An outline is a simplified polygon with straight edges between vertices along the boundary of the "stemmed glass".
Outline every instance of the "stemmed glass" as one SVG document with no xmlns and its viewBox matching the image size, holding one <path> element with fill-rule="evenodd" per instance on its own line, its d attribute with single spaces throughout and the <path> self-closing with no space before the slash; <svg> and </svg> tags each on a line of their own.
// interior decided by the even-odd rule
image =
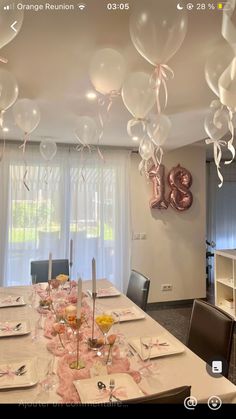
<svg viewBox="0 0 236 419">
<path fill-rule="evenodd" d="M 32 275 L 31 278 L 31 292 L 29 298 L 29 302 L 30 302 L 29 306 L 30 308 L 34 308 L 36 293 L 35 286 L 37 282 L 37 277 L 36 275 Z"/>
<path fill-rule="evenodd" d="M 109 331 L 114 323 L 115 320 L 113 316 L 110 314 L 102 313 L 104 314 L 100 314 L 95 317 L 95 321 L 97 325 L 103 334 L 104 338 L 104 344 L 106 345 L 108 344 L 107 339 L 107 335 Z"/>
<path fill-rule="evenodd" d="M 95 317 L 95 321 L 97 325 L 102 333 L 104 337 L 104 350 L 107 344 L 108 346 L 107 335 L 113 325 L 115 320 L 113 316 L 110 314 L 103 313 L 101 314 L 100 314 Z M 105 349 L 102 356 L 104 357 L 106 356 Z M 108 359 L 109 357 L 110 353 L 110 349 L 108 353 Z M 108 348 L 111 349 L 111 347 Z"/>
</svg>

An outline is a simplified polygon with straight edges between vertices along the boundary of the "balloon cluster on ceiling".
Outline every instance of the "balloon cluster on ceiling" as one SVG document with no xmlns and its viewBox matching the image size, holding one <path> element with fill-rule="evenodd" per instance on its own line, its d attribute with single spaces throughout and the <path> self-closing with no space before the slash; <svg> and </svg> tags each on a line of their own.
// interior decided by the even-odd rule
<svg viewBox="0 0 236 419">
<path fill-rule="evenodd" d="M 25 151 L 26 144 L 30 134 L 36 129 L 40 121 L 40 110 L 36 101 L 26 98 L 18 99 L 19 90 L 17 82 L 13 74 L 8 71 L 4 68 L 0 68 L 0 129 L 4 132 L 4 114 L 8 109 L 12 107 L 15 123 L 23 132 L 24 138 L 21 147 L 24 153 Z M 4 7 L 8 6 L 9 2 L 6 0 L 1 0 L 0 27 L 0 48 L 2 48 L 14 39 L 22 26 L 24 16 L 23 11 L 15 9 L 8 9 L 4 13 Z M 40 153 L 45 160 L 50 160 L 55 156 L 57 149 L 56 143 L 49 139 L 44 139 L 40 145 Z M 17 32 L 11 29 L 12 22 L 17 22 Z M 6 58 L 0 57 L 0 62 L 6 65 L 8 61 Z"/>
<path fill-rule="evenodd" d="M 223 186 L 223 177 L 220 170 L 220 166 L 222 155 L 222 147 L 227 147 L 231 154 L 231 159 L 224 162 L 229 165 L 234 159 L 235 155 L 235 149 L 233 145 L 234 133 L 233 116 L 236 111 L 236 59 L 235 55 L 236 49 L 236 29 L 231 19 L 236 5 L 236 0 L 228 0 L 223 10 L 222 27 L 222 35 L 227 42 L 220 41 L 209 56 L 206 62 L 205 69 L 205 74 L 206 80 L 209 86 L 219 99 L 212 101 L 209 111 L 205 119 L 205 128 L 206 132 L 209 137 L 206 141 L 207 144 L 213 144 L 214 154 L 214 158 L 220 183 L 219 187 Z M 227 133 L 230 133 L 230 139 L 227 141 L 225 140 Z"/>
<path fill-rule="evenodd" d="M 171 127 L 171 122 L 168 116 L 163 113 L 168 100 L 167 80 L 175 75 L 167 63 L 180 47 L 185 37 L 187 30 L 187 15 L 164 2 L 160 3 L 153 0 L 146 2 L 137 2 L 131 15 L 130 22 L 130 34 L 133 45 L 142 57 L 153 66 L 152 70 L 148 73 L 141 71 L 127 74 L 125 60 L 121 53 L 114 49 L 106 48 L 97 51 L 91 61 L 89 71 L 90 79 L 95 89 L 100 95 L 99 104 L 105 107 L 106 113 L 110 111 L 114 98 L 121 96 L 124 104 L 132 116 L 127 125 L 128 135 L 135 141 L 139 141 L 139 152 L 142 159 L 140 166 L 140 171 L 148 176 L 148 166 L 160 165 L 163 153 L 162 147 L 168 137 Z M 78 121 L 78 125 L 75 132 L 76 137 L 79 142 L 78 151 L 83 150 L 96 137 L 98 130 L 93 119 L 89 117 L 81 117 Z M 99 117 L 101 127 L 98 142 L 102 139 L 105 121 L 100 110 Z M 164 93 L 164 106 L 161 105 L 160 96 L 161 87 Z M 155 103 L 157 111 L 155 116 L 150 116 L 150 112 L 153 108 Z"/>
<path fill-rule="evenodd" d="M 129 27 L 131 40 L 136 50 L 150 65 L 150 72 L 138 71 L 127 74 L 126 62 L 122 54 L 113 48 L 105 48 L 97 50 L 91 60 L 89 68 L 89 76 L 92 84 L 100 96 L 98 103 L 100 104 L 98 115 L 100 123 L 100 128 L 94 119 L 89 116 L 82 116 L 78 117 L 75 135 L 79 143 L 77 147 L 77 151 L 92 150 L 91 144 L 97 141 L 97 148 L 99 155 L 103 157 L 98 145 L 102 138 L 106 120 L 103 116 L 108 114 L 115 99 L 121 97 L 125 106 L 132 116 L 127 125 L 128 136 L 139 142 L 139 152 L 142 159 L 139 167 L 140 171 L 148 176 L 149 168 L 154 166 L 158 167 L 161 163 L 163 154 L 163 146 L 167 140 L 171 129 L 171 120 L 164 113 L 168 100 L 167 81 L 175 75 L 167 63 L 181 47 L 187 32 L 187 16 L 184 10 L 180 11 L 166 2 L 159 2 L 152 0 L 147 2 L 137 1 L 131 14 Z M 236 106 L 236 60 L 235 56 L 236 40 L 236 30 L 230 18 L 235 8 L 236 0 L 228 0 L 230 7 L 223 10 L 222 36 L 228 41 L 224 44 L 219 44 L 208 58 L 205 68 L 205 74 L 208 85 L 219 98 L 211 103 L 210 109 L 205 120 L 205 128 L 209 138 L 206 142 L 214 145 L 214 155 L 221 187 L 223 183 L 223 178 L 220 172 L 220 163 L 222 154 L 221 147 L 226 145 L 233 157 L 224 163 L 228 164 L 234 159 L 235 153 L 233 145 L 234 130 L 232 121 Z M 4 129 L 3 118 L 5 111 L 12 107 L 16 125 L 23 131 L 24 138 L 21 147 L 24 153 L 29 136 L 36 128 L 40 121 L 40 110 L 36 102 L 28 98 L 18 99 L 18 86 L 14 76 L 4 68 L 0 68 L 0 129 Z M 20 29 L 23 21 L 23 11 L 9 10 L 5 14 L 1 11 L 0 18 L 0 49 L 11 41 L 17 33 L 10 28 L 10 22 L 17 20 Z M 40 145 L 40 152 L 43 158 L 48 161 L 53 159 L 57 150 L 56 143 L 50 139 L 44 139 Z M 227 133 L 231 132 L 231 137 L 227 142 L 223 139 Z M 7 59 L 0 57 L 1 63 L 6 63 Z M 9 2 L 2 0 L 2 7 Z M 155 114 L 151 113 L 156 103 Z"/>
</svg>

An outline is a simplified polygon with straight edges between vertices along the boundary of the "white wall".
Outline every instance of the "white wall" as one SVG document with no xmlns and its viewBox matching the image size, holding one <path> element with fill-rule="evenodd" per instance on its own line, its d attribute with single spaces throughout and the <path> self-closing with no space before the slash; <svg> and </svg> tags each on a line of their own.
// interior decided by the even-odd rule
<svg viewBox="0 0 236 419">
<path fill-rule="evenodd" d="M 183 212 L 176 211 L 170 205 L 167 210 L 149 209 L 149 201 L 152 195 L 152 186 L 144 176 L 140 176 L 138 169 L 140 158 L 137 154 L 132 154 L 131 169 L 131 202 L 132 232 L 137 233 L 147 233 L 147 240 L 132 240 L 132 268 L 142 272 L 151 279 L 149 302 L 168 301 L 206 297 L 205 286 L 206 282 L 205 267 L 205 148 L 194 145 L 182 148 L 165 154 L 163 161 L 166 176 L 171 168 L 180 164 L 191 172 L 193 179 L 191 190 L 193 195 L 193 203 L 190 209 Z M 165 292 L 161 291 L 161 284 L 172 284 L 172 291 Z M 166 196 L 170 190 L 166 185 Z"/>
</svg>

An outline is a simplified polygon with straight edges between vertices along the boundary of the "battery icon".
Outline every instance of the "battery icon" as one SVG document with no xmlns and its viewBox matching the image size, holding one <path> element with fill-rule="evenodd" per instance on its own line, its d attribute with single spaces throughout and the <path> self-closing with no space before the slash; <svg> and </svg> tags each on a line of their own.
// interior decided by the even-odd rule
<svg viewBox="0 0 236 419">
<path fill-rule="evenodd" d="M 217 8 L 218 10 L 222 10 L 225 11 L 230 10 L 232 9 L 232 5 L 228 2 L 220 2 L 222 3 L 217 3 Z"/>
</svg>

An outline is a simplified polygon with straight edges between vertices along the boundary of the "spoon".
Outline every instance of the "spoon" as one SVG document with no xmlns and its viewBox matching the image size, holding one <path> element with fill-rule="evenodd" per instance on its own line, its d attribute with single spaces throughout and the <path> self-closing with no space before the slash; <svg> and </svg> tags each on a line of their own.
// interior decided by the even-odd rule
<svg viewBox="0 0 236 419">
<path fill-rule="evenodd" d="M 14 328 L 13 330 L 15 331 L 19 331 L 21 328 L 21 323 L 18 323 Z"/>
</svg>

